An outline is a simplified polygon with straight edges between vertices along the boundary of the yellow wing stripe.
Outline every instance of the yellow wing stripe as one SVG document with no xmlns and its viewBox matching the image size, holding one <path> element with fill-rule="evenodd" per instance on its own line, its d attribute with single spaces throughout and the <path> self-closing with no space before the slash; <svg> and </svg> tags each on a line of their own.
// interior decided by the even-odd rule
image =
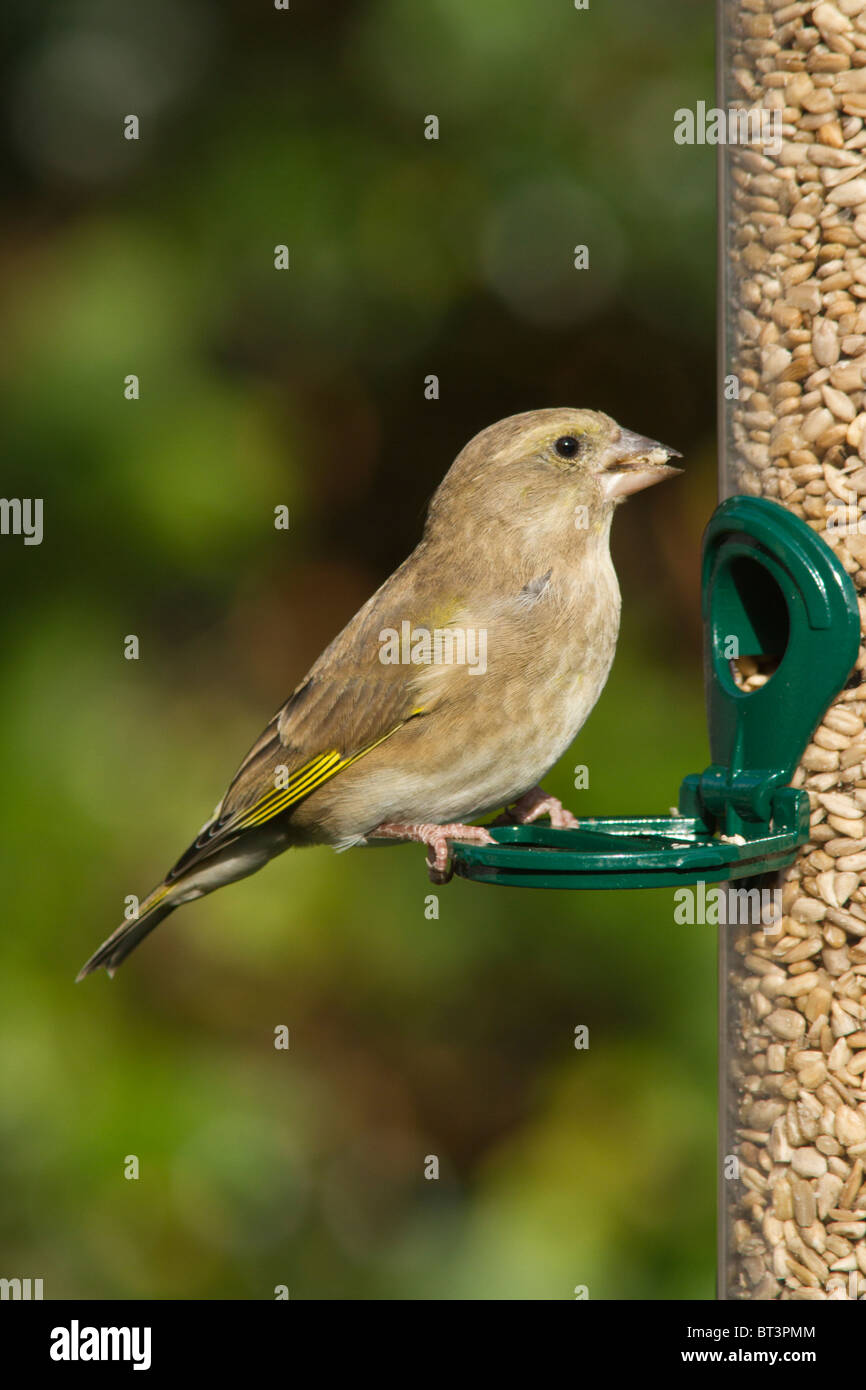
<svg viewBox="0 0 866 1390">
<path fill-rule="evenodd" d="M 148 915 L 152 909 L 158 905 L 167 895 L 170 892 L 173 885 L 168 883 L 155 890 L 140 908 L 138 915 L 138 920 Z"/>
<path fill-rule="evenodd" d="M 290 778 L 286 788 L 274 788 L 252 806 L 238 823 L 240 828 L 245 828 L 263 823 L 312 790 L 332 772 L 340 762 L 340 755 L 335 749 L 326 754 L 321 755 L 302 768 Z"/>
<path fill-rule="evenodd" d="M 313 760 L 291 776 L 286 787 L 273 789 L 258 802 L 253 809 L 265 810 L 271 805 L 285 800 L 303 791 L 307 786 L 312 784 L 341 758 L 336 749 Z"/>
<path fill-rule="evenodd" d="M 340 761 L 339 753 L 334 752 L 332 756 L 317 761 L 314 765 L 310 765 L 309 771 L 302 778 L 293 777 L 285 789 L 279 789 L 276 795 L 271 794 L 268 799 L 267 811 L 272 811 L 275 806 L 282 806 L 297 799 L 311 790 L 335 770 Z"/>
<path fill-rule="evenodd" d="M 249 829 L 265 823 L 307 795 L 342 770 L 350 766 L 385 741 L 407 721 L 402 720 L 382 736 L 348 758 L 344 758 L 335 750 L 330 750 L 314 759 L 292 775 L 286 788 L 274 789 L 257 801 L 237 824 L 237 829 Z M 413 715 L 422 711 L 413 711 Z"/>
</svg>

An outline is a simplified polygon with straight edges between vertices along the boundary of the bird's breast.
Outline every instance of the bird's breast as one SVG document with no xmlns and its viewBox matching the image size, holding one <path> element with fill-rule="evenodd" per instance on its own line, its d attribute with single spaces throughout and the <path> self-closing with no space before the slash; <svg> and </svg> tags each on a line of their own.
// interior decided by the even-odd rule
<svg viewBox="0 0 866 1390">
<path fill-rule="evenodd" d="M 475 667 L 424 666 L 415 686 L 419 704 L 429 710 L 309 799 L 311 813 L 316 802 L 327 824 L 327 838 L 343 843 L 383 822 L 463 822 L 507 804 L 541 780 L 574 740 L 600 695 L 612 665 L 619 626 L 620 599 L 616 577 L 609 559 L 587 575 L 558 578 L 554 568 L 549 580 L 520 593 L 496 601 L 471 617 L 478 630 L 465 649 L 475 654 Z"/>
<path fill-rule="evenodd" d="M 503 714 L 510 728 L 514 762 L 520 766 L 520 781 L 528 777 L 531 786 L 562 756 L 579 732 L 599 698 L 613 663 L 619 627 L 620 595 L 613 565 L 600 565 L 589 579 L 567 575 L 558 581 L 553 576 L 548 591 L 540 597 L 527 630 L 523 666 L 514 661 L 512 678 L 504 680 Z"/>
</svg>

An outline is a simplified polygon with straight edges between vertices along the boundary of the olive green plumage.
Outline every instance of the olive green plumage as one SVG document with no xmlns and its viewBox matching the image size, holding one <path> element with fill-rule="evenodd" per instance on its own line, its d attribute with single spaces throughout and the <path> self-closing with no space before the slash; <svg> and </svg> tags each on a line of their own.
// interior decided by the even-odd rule
<svg viewBox="0 0 866 1390">
<path fill-rule="evenodd" d="M 432 499 L 420 544 L 329 645 L 255 742 L 210 821 L 156 890 L 142 903 L 137 920 L 123 923 L 84 966 L 79 978 L 103 964 L 111 973 L 135 945 L 177 906 L 256 870 L 270 858 L 293 845 L 328 843 L 339 849 L 375 838 L 410 838 L 425 842 L 433 881 L 447 877 L 447 839 L 482 838 L 486 832 L 463 823 L 513 802 L 523 819 L 549 812 L 556 824 L 573 820 L 535 785 L 570 745 L 600 695 L 613 659 L 619 625 L 620 593 L 609 553 L 609 529 L 615 506 L 626 496 L 677 471 L 666 464 L 673 451 L 621 428 L 610 417 L 588 410 L 550 409 L 510 417 L 479 433 L 460 453 Z M 478 660 L 386 660 L 387 633 L 464 633 Z"/>
</svg>

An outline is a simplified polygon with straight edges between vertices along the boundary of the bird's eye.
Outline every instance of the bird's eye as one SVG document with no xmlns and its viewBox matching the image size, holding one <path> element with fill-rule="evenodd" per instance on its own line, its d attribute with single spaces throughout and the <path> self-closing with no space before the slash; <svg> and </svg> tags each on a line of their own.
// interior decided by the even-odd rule
<svg viewBox="0 0 866 1390">
<path fill-rule="evenodd" d="M 563 458 L 573 458 L 578 452 L 581 446 L 581 441 L 577 438 L 573 436 L 563 436 L 556 440 L 554 447 L 558 455 Z"/>
</svg>

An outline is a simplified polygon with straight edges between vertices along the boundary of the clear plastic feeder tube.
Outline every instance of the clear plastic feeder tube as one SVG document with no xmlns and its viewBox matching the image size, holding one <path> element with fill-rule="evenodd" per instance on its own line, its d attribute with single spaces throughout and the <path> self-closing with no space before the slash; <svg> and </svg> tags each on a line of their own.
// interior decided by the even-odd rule
<svg viewBox="0 0 866 1390">
<path fill-rule="evenodd" d="M 825 0 L 816 4 L 769 0 L 720 0 L 717 133 L 724 131 L 720 154 L 720 494 L 744 493 L 770 498 L 799 515 L 831 546 L 862 595 L 866 589 L 866 0 Z M 747 919 L 719 926 L 721 1001 L 720 1297 L 739 1299 L 866 1299 L 866 694 L 862 645 L 855 674 L 814 733 L 793 781 L 811 794 L 811 838 L 790 870 L 757 886 L 778 892 L 779 918 L 767 924 Z M 745 691 L 772 679 L 772 661 L 741 651 L 737 679 Z"/>
</svg>

